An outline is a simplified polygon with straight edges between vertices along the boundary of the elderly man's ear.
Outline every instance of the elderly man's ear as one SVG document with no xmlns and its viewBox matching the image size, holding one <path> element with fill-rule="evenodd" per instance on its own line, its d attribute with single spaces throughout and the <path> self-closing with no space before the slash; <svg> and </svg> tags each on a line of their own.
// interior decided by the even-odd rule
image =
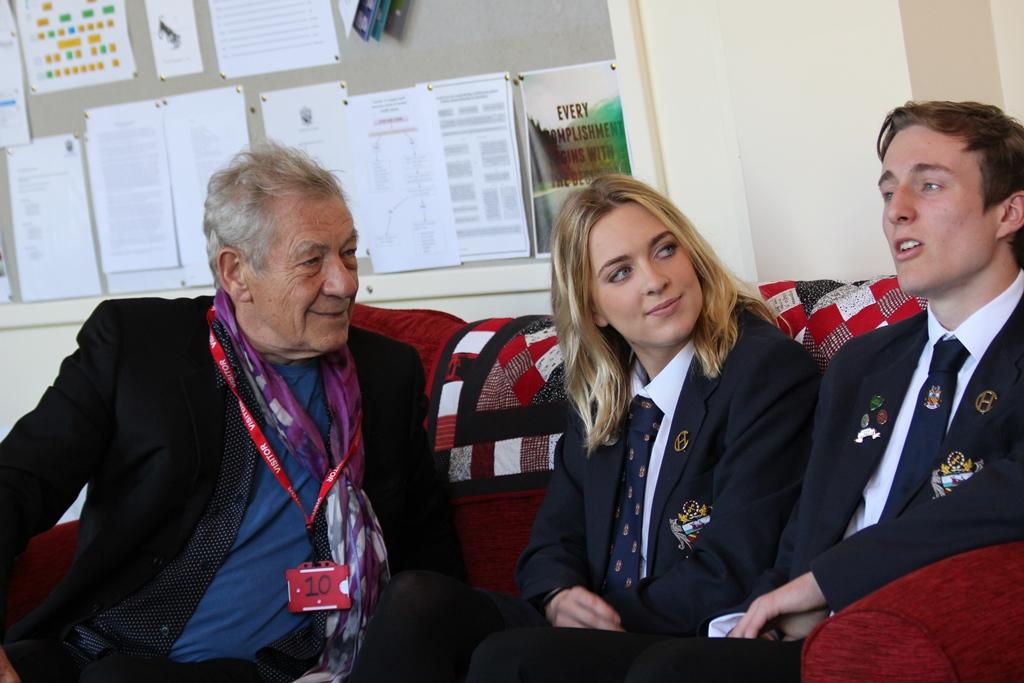
<svg viewBox="0 0 1024 683">
<path fill-rule="evenodd" d="M 242 256 L 235 248 L 225 247 L 219 253 L 217 259 L 217 266 L 220 281 L 225 291 L 236 304 L 242 302 L 252 302 L 252 296 L 247 283 L 247 276 L 250 270 L 245 267 Z"/>
</svg>

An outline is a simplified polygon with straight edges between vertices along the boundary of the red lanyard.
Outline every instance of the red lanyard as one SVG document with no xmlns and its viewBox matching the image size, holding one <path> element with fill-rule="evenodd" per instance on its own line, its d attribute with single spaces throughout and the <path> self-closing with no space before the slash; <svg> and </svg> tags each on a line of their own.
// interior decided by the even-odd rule
<svg viewBox="0 0 1024 683">
<path fill-rule="evenodd" d="M 307 530 L 311 530 L 318 511 L 340 473 L 355 451 L 361 439 L 361 415 L 357 416 L 356 429 L 345 456 L 340 463 L 329 472 L 323 481 L 312 513 L 307 517 L 301 501 L 293 485 L 261 428 L 245 404 L 238 390 L 235 375 L 220 343 L 213 332 L 212 324 L 215 317 L 215 308 L 211 307 L 206 317 L 210 326 L 209 339 L 210 351 L 221 374 L 238 401 L 243 421 L 251 439 L 268 467 L 299 509 L 305 520 Z"/>
</svg>

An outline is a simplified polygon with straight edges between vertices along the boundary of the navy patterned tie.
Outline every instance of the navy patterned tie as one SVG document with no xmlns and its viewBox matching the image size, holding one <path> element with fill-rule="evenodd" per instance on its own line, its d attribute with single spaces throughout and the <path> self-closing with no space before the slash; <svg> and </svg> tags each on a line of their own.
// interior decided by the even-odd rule
<svg viewBox="0 0 1024 683">
<path fill-rule="evenodd" d="M 662 411 L 648 398 L 637 396 L 632 399 L 627 426 L 626 459 L 620 486 L 619 501 L 614 514 L 613 529 L 614 535 L 604 584 L 607 589 L 630 588 L 638 581 L 640 566 L 640 544 L 647 470 L 649 464 L 652 446 L 663 416 Z"/>
<path fill-rule="evenodd" d="M 938 454 L 938 449 L 944 439 L 956 390 L 958 372 L 969 353 L 957 338 L 942 339 L 935 344 L 927 378 L 920 390 L 912 419 L 894 479 L 880 519 L 886 519 L 896 514 L 898 505 L 923 482 Z"/>
</svg>

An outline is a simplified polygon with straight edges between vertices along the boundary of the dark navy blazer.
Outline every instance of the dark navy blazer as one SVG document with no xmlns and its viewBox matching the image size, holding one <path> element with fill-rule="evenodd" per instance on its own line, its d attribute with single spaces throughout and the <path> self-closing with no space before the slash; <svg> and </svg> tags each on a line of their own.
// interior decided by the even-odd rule
<svg viewBox="0 0 1024 683">
<path fill-rule="evenodd" d="M 796 498 L 807 455 L 819 373 L 806 351 L 772 325 L 749 314 L 742 315 L 740 336 L 715 380 L 705 377 L 696 358 L 691 364 L 673 417 L 662 425 L 671 429 L 656 487 L 648 527 L 647 577 L 632 588 L 604 592 L 602 597 L 618 611 L 626 631 L 690 635 L 709 613 L 740 601 L 775 556 L 778 540 Z M 526 599 L 534 599 L 554 589 L 581 585 L 600 593 L 609 554 L 614 510 L 624 458 L 624 438 L 587 454 L 579 418 L 574 415 L 557 449 L 551 483 L 533 526 L 530 541 L 517 566 L 517 580 Z M 681 527 L 678 515 L 689 501 L 708 506 L 710 522 L 685 543 L 676 534 Z"/>
</svg>

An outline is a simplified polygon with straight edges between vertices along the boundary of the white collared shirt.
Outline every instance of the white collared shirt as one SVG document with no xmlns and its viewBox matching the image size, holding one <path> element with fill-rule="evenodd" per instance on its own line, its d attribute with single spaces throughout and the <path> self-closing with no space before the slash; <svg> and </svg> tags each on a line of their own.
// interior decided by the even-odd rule
<svg viewBox="0 0 1024 683">
<path fill-rule="evenodd" d="M 947 425 L 951 424 L 975 369 L 995 337 L 1007 321 L 1024 293 L 1024 272 L 1020 272 L 1010 286 L 994 299 L 976 311 L 954 330 L 946 330 L 936 318 L 930 308 L 927 314 L 928 340 L 920 355 L 892 429 L 892 433 L 880 463 L 864 488 L 862 500 L 850 521 L 844 534 L 844 538 L 878 522 L 889 494 L 909 430 L 920 388 L 927 378 L 934 347 L 940 339 L 956 337 L 970 353 L 958 372 L 953 407 Z"/>
<path fill-rule="evenodd" d="M 639 395 L 651 399 L 664 414 L 661 426 L 652 445 L 650 461 L 647 470 L 641 531 L 641 541 L 640 578 L 646 577 L 646 560 L 648 556 L 648 522 L 650 518 L 655 491 L 667 443 L 671 425 L 682 388 L 695 353 L 692 341 L 687 343 L 654 379 L 648 380 L 646 373 L 638 361 L 634 366 L 632 380 L 632 390 L 634 395 Z"/>
</svg>

